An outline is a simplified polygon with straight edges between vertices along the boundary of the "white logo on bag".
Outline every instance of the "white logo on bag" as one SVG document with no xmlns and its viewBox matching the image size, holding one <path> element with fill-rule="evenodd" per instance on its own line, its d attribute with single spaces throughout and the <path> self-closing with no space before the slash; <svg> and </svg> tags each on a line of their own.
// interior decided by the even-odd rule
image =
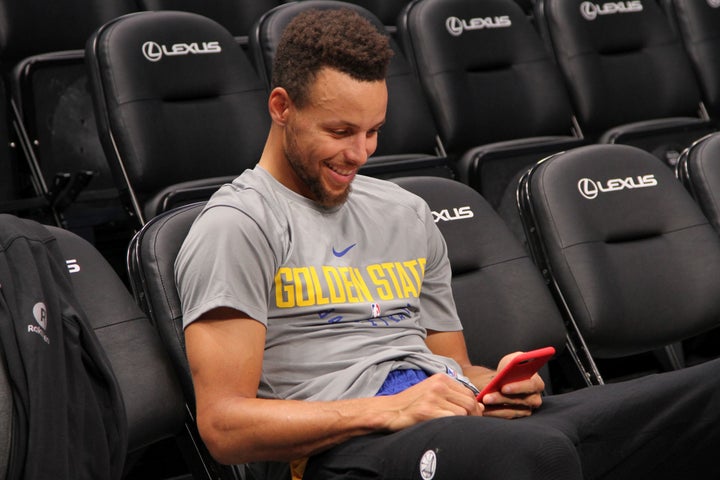
<svg viewBox="0 0 720 480">
<path fill-rule="evenodd" d="M 69 273 L 76 273 L 80 271 L 81 269 L 79 264 L 78 263 L 77 259 L 70 259 L 66 260 L 66 263 Z"/>
<path fill-rule="evenodd" d="M 32 313 L 35 320 L 38 325 L 29 324 L 27 328 L 28 332 L 34 333 L 42 337 L 43 341 L 48 344 L 51 342 L 46 332 L 48 320 L 47 309 L 43 302 L 38 302 L 33 306 Z"/>
<path fill-rule="evenodd" d="M 36 321 L 43 329 L 43 330 L 47 329 L 47 310 L 45 305 L 43 302 L 39 302 L 34 305 L 33 310 L 33 315 Z"/>
<path fill-rule="evenodd" d="M 604 193 L 628 189 L 644 188 L 657 186 L 658 183 L 653 174 L 643 175 L 643 176 L 609 179 L 604 183 L 587 178 L 583 178 L 578 181 L 578 190 L 584 198 L 591 200 L 596 198 L 600 193 Z"/>
<path fill-rule="evenodd" d="M 583 2 L 580 6 L 580 10 L 583 17 L 587 20 L 591 21 L 596 19 L 598 15 L 606 15 L 620 13 L 628 13 L 639 12 L 643 10 L 643 6 L 641 0 L 630 0 L 632 1 L 618 2 L 611 2 L 602 4 L 602 5 L 591 2 Z M 713 2 L 718 0 L 709 0 Z"/>
<path fill-rule="evenodd" d="M 471 218 L 475 215 L 472 211 L 470 206 L 464 206 L 462 207 L 456 207 L 452 209 L 452 213 L 449 209 L 444 209 L 438 212 L 432 211 L 433 218 L 435 223 L 441 220 L 446 221 L 451 221 L 464 219 Z"/>
<path fill-rule="evenodd" d="M 152 62 L 158 62 L 165 56 L 179 56 L 193 54 L 209 54 L 220 53 L 222 49 L 218 41 L 197 43 L 199 42 L 188 43 L 180 43 L 174 44 L 169 47 L 165 45 L 161 45 L 156 42 L 148 41 L 142 45 L 142 52 L 146 59 Z"/>
<path fill-rule="evenodd" d="M 505 28 L 510 27 L 512 23 L 509 16 L 481 17 L 465 20 L 453 16 L 447 18 L 445 23 L 448 31 L 451 35 L 456 36 L 462 35 L 464 31 L 484 29 L 485 28 Z"/>
<path fill-rule="evenodd" d="M 430 480 L 434 477 L 436 469 L 437 461 L 437 457 L 435 451 L 431 450 L 427 450 L 423 455 L 420 461 L 420 472 L 422 480 Z"/>
</svg>

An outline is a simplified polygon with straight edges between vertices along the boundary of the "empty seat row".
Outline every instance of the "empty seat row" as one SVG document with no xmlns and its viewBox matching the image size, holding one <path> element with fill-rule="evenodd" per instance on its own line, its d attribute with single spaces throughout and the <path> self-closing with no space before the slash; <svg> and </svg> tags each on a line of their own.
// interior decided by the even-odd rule
<svg viewBox="0 0 720 480">
<path fill-rule="evenodd" d="M 706 118 L 691 116 L 700 106 L 697 88 L 689 80 L 681 50 L 665 16 L 654 1 L 644 3 L 641 11 L 621 11 L 613 15 L 600 13 L 591 20 L 582 15 L 582 2 L 536 2 L 535 26 L 526 11 L 513 0 L 494 0 L 486 2 L 424 0 L 411 2 L 352 2 L 373 9 L 365 13 L 379 25 L 395 23 L 396 55 L 389 77 L 390 99 L 388 121 L 381 136 L 378 154 L 366 169 L 366 174 L 391 176 L 424 160 L 428 173 L 454 175 L 480 191 L 507 220 L 514 221 L 514 185 L 521 171 L 542 156 L 596 140 L 635 144 L 671 161 L 685 145 L 716 127 Z M 49 197 L 55 214 L 92 236 L 99 223 L 117 227 L 125 217 L 118 212 L 116 187 L 129 181 L 115 171 L 117 145 L 105 141 L 101 147 L 90 102 L 80 40 L 86 38 L 87 29 L 135 10 L 171 8 L 167 3 L 148 1 L 138 7 L 128 4 L 85 10 L 83 28 L 74 28 L 58 54 L 38 54 L 51 46 L 22 47 L 10 35 L 3 56 L 16 64 L 11 89 L 28 142 L 26 147 L 38 195 Z M 250 53 L 267 88 L 273 37 L 277 38 L 282 22 L 272 23 L 269 19 L 288 18 L 297 10 L 326 3 L 305 1 L 288 3 L 207 5 L 173 3 L 174 8 L 192 10 L 214 18 L 238 32 L 229 22 L 242 17 L 249 26 L 251 17 L 264 32 L 253 34 L 255 44 Z M 132 225 L 144 223 L 145 214 L 125 198 L 125 208 L 137 218 Z M 166 184 L 199 180 L 190 173 L 169 175 Z M 30 19 L 33 6 L 14 6 L 7 11 L 26 12 Z M 252 163 L 257 148 L 251 146 L 243 163 Z M 580 57 L 564 46 L 573 44 L 584 50 Z M 85 206 L 73 217 L 67 205 Z M 265 113 L 247 111 L 247 118 L 258 118 Z M 101 211 L 87 207 L 103 200 Z M 160 186 L 155 179 L 148 182 L 150 190 Z M 74 6 L 65 3 L 63 12 L 72 11 Z"/>
<path fill-rule="evenodd" d="M 661 9 L 653 2 L 641 11 L 621 12 L 615 15 L 596 15 L 592 22 L 583 16 L 581 2 L 543 3 L 539 19 L 556 45 L 578 44 L 584 53 L 548 48 L 522 8 L 512 1 L 422 0 L 408 3 L 398 18 L 396 36 L 402 46 L 393 44 L 396 53 L 388 78 L 390 98 L 387 120 L 376 155 L 363 170 L 369 175 L 390 176 L 409 171 L 453 175 L 480 191 L 508 222 L 517 222 L 514 204 L 516 180 L 524 169 L 546 155 L 592 142 L 629 143 L 651 151 L 670 163 L 685 145 L 716 128 L 711 120 L 690 115 L 700 107 L 699 94 L 689 71 L 682 68 L 683 53 Z M 212 118 L 204 132 L 180 127 L 183 142 L 175 143 L 170 135 L 133 137 L 127 125 L 149 123 L 139 131 L 151 131 L 156 124 L 173 122 L 150 116 L 126 117 L 130 102 L 115 105 L 118 85 L 167 104 L 198 101 L 194 96 L 210 94 L 197 86 L 223 73 L 189 76 L 187 94 L 173 85 L 174 95 L 161 90 L 170 86 L 157 80 L 153 94 L 143 90 L 140 81 L 152 82 L 152 74 L 171 79 L 184 69 L 210 69 L 211 59 L 190 55 L 162 61 L 143 71 L 141 57 L 134 68 L 120 67 L 123 50 L 129 58 L 136 47 L 118 40 L 93 41 L 88 51 L 95 90 L 104 147 L 126 201 L 140 224 L 171 204 L 156 201 L 143 213 L 145 201 L 169 185 L 200 180 L 200 175 L 213 177 L 231 176 L 255 162 L 262 137 L 249 128 L 236 135 L 236 143 L 245 143 L 244 153 L 227 162 L 213 147 L 224 143 L 222 110 L 212 115 L 209 104 L 203 118 Z M 268 87 L 274 48 L 286 22 L 305 8 L 355 8 L 382 28 L 384 22 L 357 5 L 323 1 L 305 1 L 283 4 L 260 16 L 248 41 L 248 52 L 257 70 L 253 71 L 241 53 L 225 50 L 214 57 L 229 56 L 251 77 L 256 72 Z M 159 12 L 155 15 L 126 22 L 118 20 L 100 32 L 104 39 L 117 38 L 110 34 L 138 22 L 161 30 L 174 28 L 178 43 L 187 27 L 170 27 L 172 12 Z M 166 174 L 170 160 L 187 164 L 187 157 L 198 158 L 198 144 L 205 145 L 212 166 L 197 174 L 189 167 Z M 245 118 L 264 118 L 265 112 L 253 109 L 254 103 L 244 106 Z M 192 183 L 182 186 L 183 197 L 204 193 Z M 129 80 L 122 84 L 102 80 L 115 75 L 114 68 Z M 217 108 L 230 108 L 231 99 L 217 99 Z M 183 113 L 176 109 L 171 116 L 180 124 Z M 218 38 L 230 38 L 227 33 L 218 31 Z M 580 79 L 567 88 L 568 79 Z M 666 82 L 654 81 L 657 77 L 669 78 Z M 194 137 L 196 148 L 187 147 Z M 264 119 L 255 124 L 262 130 Z"/>
</svg>

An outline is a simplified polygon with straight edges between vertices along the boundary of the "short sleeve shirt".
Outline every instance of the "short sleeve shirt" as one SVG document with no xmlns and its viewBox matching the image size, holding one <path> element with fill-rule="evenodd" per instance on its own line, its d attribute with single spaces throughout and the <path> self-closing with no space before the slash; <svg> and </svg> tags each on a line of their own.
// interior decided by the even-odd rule
<svg viewBox="0 0 720 480">
<path fill-rule="evenodd" d="M 259 397 L 322 400 L 374 396 L 391 370 L 417 368 L 431 374 L 461 368 L 451 359 L 432 354 L 425 344 L 426 330 L 461 331 L 450 287 L 450 270 L 446 246 L 425 201 L 388 181 L 357 175 L 345 204 L 328 209 L 284 187 L 259 165 L 221 188 L 212 198 L 193 225 L 176 260 L 176 277 L 186 326 L 213 308 L 227 307 L 239 310 L 264 325 L 267 330 Z"/>
</svg>

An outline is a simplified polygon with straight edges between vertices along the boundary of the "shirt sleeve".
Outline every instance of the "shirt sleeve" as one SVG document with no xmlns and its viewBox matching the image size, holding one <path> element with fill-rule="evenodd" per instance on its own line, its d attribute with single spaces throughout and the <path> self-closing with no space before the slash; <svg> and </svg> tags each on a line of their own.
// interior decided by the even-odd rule
<svg viewBox="0 0 720 480">
<path fill-rule="evenodd" d="M 175 276 L 182 307 L 184 328 L 210 310 L 221 307 L 228 307 L 242 312 L 267 326 L 268 297 L 273 280 L 273 274 L 277 269 L 277 260 L 268 236 L 253 219 L 237 208 L 222 205 L 206 209 L 196 220 L 182 246 L 175 263 Z"/>
<path fill-rule="evenodd" d="M 425 203 L 423 212 L 427 238 L 427 256 L 425 274 L 420 295 L 421 314 L 420 321 L 421 325 L 427 329 L 439 331 L 457 331 L 462 330 L 462 325 L 457 314 L 451 283 L 452 275 L 446 243 L 439 229 L 435 224 L 429 207 Z"/>
</svg>

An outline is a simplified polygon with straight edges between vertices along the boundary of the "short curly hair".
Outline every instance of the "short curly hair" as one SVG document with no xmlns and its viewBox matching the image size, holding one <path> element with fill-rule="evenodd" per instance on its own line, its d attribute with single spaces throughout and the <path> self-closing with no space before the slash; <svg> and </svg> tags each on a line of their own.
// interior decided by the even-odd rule
<svg viewBox="0 0 720 480">
<path fill-rule="evenodd" d="M 321 68 L 328 67 L 349 75 L 355 79 L 363 81 L 377 81 L 385 78 L 392 53 L 388 36 L 360 14 L 348 8 L 339 9 L 312 9 L 298 14 L 286 27 L 279 42 L 273 64 L 272 87 L 282 87 L 300 108 L 307 104 L 309 88 Z"/>
</svg>

